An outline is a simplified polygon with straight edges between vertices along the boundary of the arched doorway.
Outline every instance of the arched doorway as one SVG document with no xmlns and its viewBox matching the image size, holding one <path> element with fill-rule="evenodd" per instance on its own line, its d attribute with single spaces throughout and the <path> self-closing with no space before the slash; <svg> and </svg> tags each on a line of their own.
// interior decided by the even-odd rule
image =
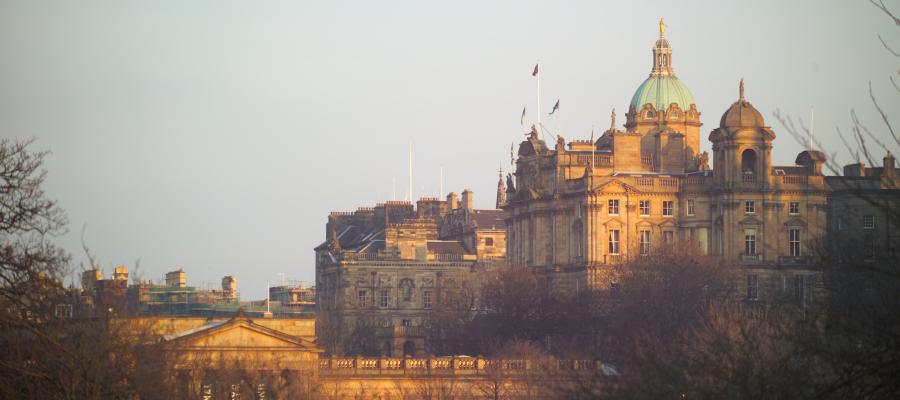
<svg viewBox="0 0 900 400">
<path fill-rule="evenodd" d="M 415 356 L 415 346 L 413 342 L 408 340 L 404 342 L 403 347 L 403 356 L 406 357 L 411 357 Z"/>
</svg>

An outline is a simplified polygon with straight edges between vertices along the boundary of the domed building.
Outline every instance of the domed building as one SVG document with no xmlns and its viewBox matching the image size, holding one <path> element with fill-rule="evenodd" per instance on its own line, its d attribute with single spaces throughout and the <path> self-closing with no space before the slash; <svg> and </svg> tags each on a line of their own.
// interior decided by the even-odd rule
<svg viewBox="0 0 900 400">
<path fill-rule="evenodd" d="M 835 216 L 836 183 L 823 175 L 824 153 L 804 150 L 791 165 L 773 165 L 771 154 L 775 134 L 758 110 L 745 98 L 743 79 L 739 87 L 738 99 L 727 108 L 708 137 L 712 145 L 712 161 L 706 152 L 700 152 L 701 115 L 691 90 L 674 73 L 671 45 L 665 35 L 665 25 L 660 21 L 659 37 L 651 51 L 653 62 L 649 76 L 638 86 L 629 103 L 623 130 L 617 124 L 613 111 L 610 127 L 598 140 L 566 140 L 560 136 L 551 150 L 534 128 L 520 145 L 515 170 L 506 186 L 507 260 L 512 266 L 530 268 L 544 273 L 560 291 L 605 290 L 618 285 L 618 264 L 668 248 L 693 249 L 700 254 L 716 254 L 735 265 L 736 286 L 747 301 L 788 296 L 807 305 L 814 298 L 812 289 L 820 277 L 812 257 L 815 243 L 825 235 Z M 897 187 L 893 157 L 886 157 L 884 168 L 851 167 L 850 175 L 867 177 L 873 174 Z"/>
</svg>

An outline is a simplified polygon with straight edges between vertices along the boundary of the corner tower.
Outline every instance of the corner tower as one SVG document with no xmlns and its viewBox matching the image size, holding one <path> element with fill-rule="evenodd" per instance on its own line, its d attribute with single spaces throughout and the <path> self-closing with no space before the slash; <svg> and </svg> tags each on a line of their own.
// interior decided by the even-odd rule
<svg viewBox="0 0 900 400">
<path fill-rule="evenodd" d="M 677 78 L 672 63 L 672 49 L 665 35 L 665 24 L 661 18 L 659 25 L 659 38 L 652 49 L 653 61 L 651 72 L 648 78 L 638 87 L 631 100 L 626 118 L 625 128 L 628 132 L 637 133 L 643 136 L 641 143 L 641 155 L 644 159 L 651 158 L 656 172 L 688 172 L 697 170 L 699 165 L 700 128 L 702 125 L 693 95 L 684 83 Z"/>
</svg>

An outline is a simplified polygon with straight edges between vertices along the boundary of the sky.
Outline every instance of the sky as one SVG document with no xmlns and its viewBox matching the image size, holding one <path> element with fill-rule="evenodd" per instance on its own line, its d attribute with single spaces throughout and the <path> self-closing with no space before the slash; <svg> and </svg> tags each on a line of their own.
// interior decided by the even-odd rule
<svg viewBox="0 0 900 400">
<path fill-rule="evenodd" d="M 493 208 L 499 167 L 508 168 L 510 143 L 521 141 L 526 130 L 518 122 L 523 107 L 528 107 L 527 124 L 536 119 L 537 95 L 531 68 L 540 61 L 542 76 L 541 108 L 545 115 L 559 98 L 561 117 L 542 117 L 568 140 L 589 138 L 592 125 L 608 128 L 610 110 L 616 107 L 620 125 L 635 89 L 648 76 L 660 16 L 665 18 L 676 74 L 692 91 L 702 116 L 701 151 L 712 148 L 706 137 L 738 94 L 738 80 L 745 78 L 747 96 L 775 130 L 774 163 L 790 165 L 802 147 L 772 117 L 775 110 L 806 120 L 815 109 L 815 134 L 842 164 L 851 161 L 836 135 L 837 127 L 849 131 L 851 108 L 879 135 L 888 138 L 868 97 L 869 81 L 883 108 L 896 119 L 900 98 L 888 79 L 899 64 L 880 44 L 878 34 L 900 49 L 900 35 L 891 20 L 866 1 L 816 0 L 696 1 L 323 1 L 125 0 L 47 1 L 0 1 L 0 137 L 36 139 L 32 150 L 48 150 L 46 193 L 68 212 L 68 231 L 56 239 L 72 256 L 74 269 L 86 261 L 81 237 L 109 276 L 114 265 L 139 266 L 143 280 L 161 281 L 166 271 L 184 268 L 189 286 L 218 287 L 222 276 L 235 275 L 243 298 L 264 298 L 267 284 L 284 278 L 314 284 L 314 247 L 324 241 L 328 212 L 350 210 L 405 196 L 408 143 L 413 147 L 413 195 L 439 196 L 442 172 L 444 192 L 473 189 L 476 207 Z"/>
</svg>

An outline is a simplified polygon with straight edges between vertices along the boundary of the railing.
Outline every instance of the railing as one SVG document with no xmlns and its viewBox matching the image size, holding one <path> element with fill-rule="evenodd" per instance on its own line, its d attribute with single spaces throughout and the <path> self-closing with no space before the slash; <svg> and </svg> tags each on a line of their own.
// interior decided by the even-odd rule
<svg viewBox="0 0 900 400">
<path fill-rule="evenodd" d="M 741 253 L 741 261 L 748 262 L 758 262 L 762 259 L 760 254 L 754 254 L 750 255 Z"/>
<path fill-rule="evenodd" d="M 604 260 L 606 264 L 617 264 L 621 263 L 625 261 L 625 257 L 624 256 L 619 254 L 615 255 L 611 254 L 606 254 L 608 255 L 604 255 Z"/>
<path fill-rule="evenodd" d="M 613 156 L 608 154 L 593 154 L 594 166 L 613 166 Z M 575 156 L 576 163 L 579 165 L 589 165 L 591 162 L 591 155 L 580 154 Z"/>
<path fill-rule="evenodd" d="M 641 164 L 644 166 L 650 167 L 652 168 L 654 164 L 652 156 L 641 156 Z"/>
<path fill-rule="evenodd" d="M 782 179 L 784 184 L 807 184 L 808 180 L 806 176 L 783 176 Z"/>
<path fill-rule="evenodd" d="M 742 183 L 749 184 L 755 184 L 756 182 L 756 176 L 752 174 L 746 174 L 742 175 Z"/>
<path fill-rule="evenodd" d="M 478 374 L 493 373 L 500 371 L 511 374 L 524 374 L 531 370 L 545 371 L 550 370 L 584 371 L 604 368 L 604 364 L 598 361 L 590 360 L 578 360 L 490 359 L 479 357 L 455 356 L 448 357 L 406 358 L 390 357 L 368 358 L 364 357 L 346 358 L 323 358 L 319 360 L 319 373 L 326 376 L 331 375 L 367 375 L 378 374 L 391 375 L 420 374 L 424 372 L 447 374 Z"/>
<path fill-rule="evenodd" d="M 670 187 L 677 188 L 678 186 L 678 179 L 669 177 L 662 177 L 664 178 L 659 178 L 658 182 L 660 186 L 665 187 Z"/>
<path fill-rule="evenodd" d="M 653 178 L 649 177 L 643 177 L 639 178 L 636 178 L 636 182 L 638 185 L 645 186 L 653 186 Z"/>
<path fill-rule="evenodd" d="M 685 184 L 692 185 L 701 185 L 706 183 L 706 181 L 707 177 L 703 176 L 689 176 L 685 178 Z"/>
</svg>

